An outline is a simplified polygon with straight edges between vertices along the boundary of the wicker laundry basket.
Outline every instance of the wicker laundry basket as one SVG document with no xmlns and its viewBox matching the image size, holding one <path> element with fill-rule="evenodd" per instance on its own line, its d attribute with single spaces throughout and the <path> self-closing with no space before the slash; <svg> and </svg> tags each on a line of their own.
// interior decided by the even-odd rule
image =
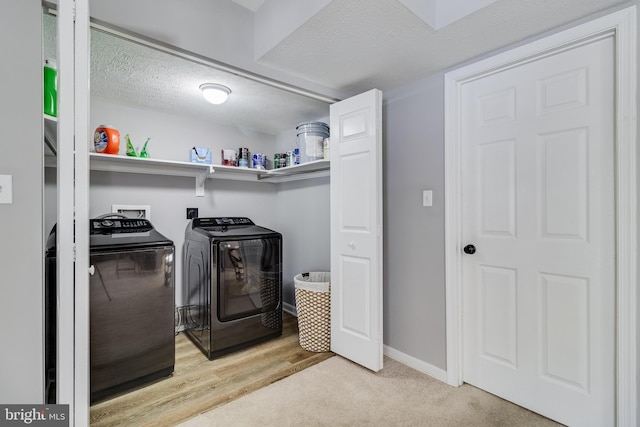
<svg viewBox="0 0 640 427">
<path fill-rule="evenodd" d="M 308 351 L 317 352 L 325 352 L 330 351 L 331 332 L 330 325 L 330 272 L 311 272 L 296 275 L 294 278 L 296 306 L 298 317 L 299 339 L 301 347 Z"/>
</svg>

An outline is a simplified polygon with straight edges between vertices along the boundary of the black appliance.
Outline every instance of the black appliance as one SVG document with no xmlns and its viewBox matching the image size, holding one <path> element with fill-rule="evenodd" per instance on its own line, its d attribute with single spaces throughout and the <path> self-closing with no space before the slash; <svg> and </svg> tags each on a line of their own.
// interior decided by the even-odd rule
<svg viewBox="0 0 640 427">
<path fill-rule="evenodd" d="M 184 259 L 184 299 L 187 305 L 185 315 L 185 333 L 209 359 L 282 335 L 282 234 L 256 225 L 246 217 L 220 217 L 216 218 L 194 218 L 185 230 Z"/>
<path fill-rule="evenodd" d="M 90 263 L 95 269 L 89 280 L 90 292 L 90 393 L 91 403 L 172 374 L 175 360 L 174 243 L 155 230 L 149 220 L 127 218 L 120 215 L 108 214 L 90 221 Z M 46 262 L 46 285 L 45 298 L 46 336 L 45 351 L 47 387 L 47 403 L 55 403 L 56 331 L 56 229 L 55 225 L 47 241 Z"/>
</svg>

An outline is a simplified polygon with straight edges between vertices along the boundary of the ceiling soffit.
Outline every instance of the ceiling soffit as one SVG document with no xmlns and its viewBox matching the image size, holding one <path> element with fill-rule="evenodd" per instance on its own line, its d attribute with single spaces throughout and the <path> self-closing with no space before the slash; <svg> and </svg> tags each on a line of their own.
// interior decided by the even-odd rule
<svg viewBox="0 0 640 427">
<path fill-rule="evenodd" d="M 529 0 L 516 2 L 512 0 L 477 0 L 472 7 L 466 0 L 433 0 L 419 11 L 416 7 L 422 0 L 332 0 L 312 16 L 296 23 L 295 29 L 279 36 L 280 40 L 272 40 L 270 47 L 256 57 L 256 62 L 344 93 L 357 93 L 376 87 L 383 90 L 390 89 L 418 80 L 450 68 L 456 65 L 507 46 L 621 3 L 626 0 Z M 256 39 L 263 37 L 258 29 L 260 12 L 267 7 L 285 0 L 267 0 L 256 16 Z M 460 13 L 452 14 L 452 8 L 459 3 L 467 4 L 468 8 L 461 8 Z M 315 3 L 327 0 L 306 0 Z"/>
</svg>

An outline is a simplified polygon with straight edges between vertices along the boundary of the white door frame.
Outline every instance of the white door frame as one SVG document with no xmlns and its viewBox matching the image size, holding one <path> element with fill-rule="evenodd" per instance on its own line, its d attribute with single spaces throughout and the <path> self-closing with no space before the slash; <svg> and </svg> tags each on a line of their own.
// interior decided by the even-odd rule
<svg viewBox="0 0 640 427">
<path fill-rule="evenodd" d="M 89 132 L 89 59 L 90 40 L 89 25 L 89 0 L 58 0 L 57 44 L 58 60 L 59 95 L 57 137 L 58 144 L 57 167 L 57 262 L 59 291 L 57 297 L 58 329 L 57 340 L 57 403 L 69 404 L 69 427 L 81 427 L 89 425 L 90 388 L 89 367 L 89 213 L 89 164 L 88 143 L 91 139 Z"/>
<path fill-rule="evenodd" d="M 463 86 L 478 79 L 587 43 L 598 38 L 613 37 L 615 49 L 615 127 L 616 244 L 616 425 L 621 426 L 637 426 L 637 358 L 636 354 L 637 312 L 637 252 L 636 139 L 636 44 L 636 7 L 633 6 L 450 72 L 445 75 L 445 234 L 447 383 L 456 387 L 463 383 L 462 284 L 462 249 L 461 158 L 461 95 Z"/>
</svg>

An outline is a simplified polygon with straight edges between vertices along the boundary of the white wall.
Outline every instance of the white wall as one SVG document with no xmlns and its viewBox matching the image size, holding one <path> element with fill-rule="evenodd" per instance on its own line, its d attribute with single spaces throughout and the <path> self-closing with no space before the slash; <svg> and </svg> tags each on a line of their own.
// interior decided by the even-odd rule
<svg viewBox="0 0 640 427">
<path fill-rule="evenodd" d="M 0 17 L 0 48 L 3 58 L 2 77 L 0 81 L 2 129 L 0 140 L 0 175 L 13 175 L 13 204 L 0 204 L 0 335 L 3 339 L 0 354 L 0 400 L 3 404 L 16 403 L 42 403 L 44 395 L 43 278 L 43 235 L 42 96 L 41 17 L 42 11 L 40 1 L 8 0 Z"/>
<path fill-rule="evenodd" d="M 276 184 L 265 182 L 250 182 L 207 179 L 205 183 L 205 197 L 195 197 L 195 178 L 92 171 L 90 178 L 90 216 L 94 217 L 111 212 L 112 205 L 148 205 L 151 209 L 151 220 L 156 229 L 173 241 L 176 246 L 176 305 L 182 305 L 182 253 L 185 229 L 189 222 L 186 218 L 186 208 L 198 207 L 200 216 L 247 216 L 257 224 L 283 233 L 283 291 L 285 303 L 295 305 L 293 275 L 307 271 L 329 271 L 329 177 Z M 235 128 L 216 125 L 193 119 L 126 105 L 117 104 L 107 100 L 94 98 L 91 102 L 91 130 L 102 124 L 111 124 L 119 130 L 122 138 L 128 133 L 136 145 L 142 144 L 147 137 L 151 137 L 148 147 L 151 158 L 171 160 L 188 161 L 189 151 L 193 145 L 208 146 L 213 152 L 213 163 L 220 164 L 220 148 L 248 147 L 251 152 L 267 153 L 272 160 L 274 153 L 295 147 L 295 127 L 297 123 L 292 124 L 293 131 L 278 136 L 253 132 L 250 136 Z M 46 172 L 46 206 L 45 231 L 49 233 L 55 222 L 55 170 L 48 168 Z M 119 155 L 125 155 L 126 147 L 123 139 Z M 89 136 L 87 143 L 92 146 Z"/>
<path fill-rule="evenodd" d="M 147 137 L 151 138 L 147 147 L 151 158 L 181 161 L 189 161 L 192 146 L 204 146 L 212 149 L 212 159 L 214 164 L 220 164 L 220 150 L 224 148 L 231 148 L 236 150 L 240 147 L 247 147 L 252 152 L 260 152 L 272 154 L 275 150 L 276 139 L 274 135 L 252 131 L 248 134 L 237 128 L 209 123 L 199 120 L 195 120 L 187 116 L 180 116 L 127 105 L 118 104 L 104 99 L 92 97 L 91 104 L 90 130 L 92 134 L 86 139 L 93 152 L 93 132 L 96 127 L 104 124 L 113 125 L 121 134 L 120 155 L 125 155 L 126 151 L 125 135 L 129 134 L 134 145 L 141 148 Z"/>
</svg>

